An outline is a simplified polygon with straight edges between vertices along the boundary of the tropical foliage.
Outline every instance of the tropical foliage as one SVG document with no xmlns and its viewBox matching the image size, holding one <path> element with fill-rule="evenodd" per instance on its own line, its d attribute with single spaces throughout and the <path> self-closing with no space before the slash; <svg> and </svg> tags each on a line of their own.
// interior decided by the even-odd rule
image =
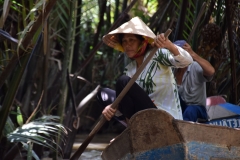
<svg viewBox="0 0 240 160">
<path fill-rule="evenodd" d="M 12 132 L 11 132 L 6 136 L 9 141 L 13 143 L 17 143 L 18 142 L 23 144 L 23 148 L 25 146 L 27 151 L 33 143 L 36 144 L 43 146 L 52 150 L 58 152 L 62 153 L 62 150 L 60 146 L 57 142 L 58 137 L 60 137 L 63 143 L 66 143 L 65 140 L 66 137 L 68 132 L 67 131 L 62 124 L 60 124 L 53 121 L 55 121 L 59 120 L 59 117 L 53 116 L 43 116 L 29 123 L 23 125 Z M 35 159 L 38 155 L 34 155 Z M 28 151 L 32 152 L 32 149 Z"/>
<path fill-rule="evenodd" d="M 155 34 L 164 32 L 170 27 L 173 31 L 168 39 L 173 41 L 181 39 L 187 40 L 198 54 L 209 60 L 216 70 L 215 78 L 208 84 L 207 91 L 208 95 L 226 95 L 227 101 L 236 104 L 240 104 L 240 69 L 239 24 L 240 14 L 239 1 L 234 0 L 115 0 L 13 0 L 0 0 L 1 9 L 0 30 L 1 37 L 0 46 L 0 130 L 4 130 L 0 137 L 2 145 L 7 135 L 21 136 L 21 144 L 25 143 L 21 133 L 26 131 L 25 127 L 34 124 L 30 127 L 41 130 L 46 127 L 37 125 L 33 120 L 46 115 L 55 115 L 60 117 L 60 123 L 71 130 L 66 140 L 66 144 L 55 141 L 42 133 L 34 136 L 41 136 L 31 142 L 45 143 L 43 139 L 48 140 L 62 148 L 63 158 L 69 158 L 72 151 L 72 146 L 77 132 L 89 132 L 98 119 L 102 110 L 95 98 L 95 92 L 100 86 L 114 88 L 115 80 L 123 71 L 124 67 L 129 60 L 120 53 L 104 45 L 101 40 L 102 36 L 126 21 L 131 17 L 138 16 L 149 25 Z M 118 127 L 114 121 L 110 121 L 99 132 L 112 131 Z M 4 155 L 14 147 L 10 144 L 0 151 L 0 156 Z M 24 124 L 32 114 L 31 123 Z M 57 127 L 53 130 L 61 131 L 62 127 Z M 17 152 L 6 154 L 16 156 Z M 28 127 L 28 135 L 33 134 Z M 12 130 L 6 129 L 11 124 Z M 45 124 L 51 131 L 49 124 Z M 41 157 L 41 153 L 36 155 Z M 33 111 L 37 108 L 37 112 Z M 45 146 L 50 148 L 53 146 Z M 17 131 L 13 132 L 18 127 Z"/>
</svg>

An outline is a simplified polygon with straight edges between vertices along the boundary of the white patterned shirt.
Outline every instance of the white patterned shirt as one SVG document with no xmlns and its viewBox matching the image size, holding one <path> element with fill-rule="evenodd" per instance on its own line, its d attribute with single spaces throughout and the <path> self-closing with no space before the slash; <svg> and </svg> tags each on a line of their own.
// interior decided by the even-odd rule
<svg viewBox="0 0 240 160">
<path fill-rule="evenodd" d="M 149 96 L 152 100 L 158 109 L 164 110 L 171 114 L 174 118 L 182 120 L 182 113 L 179 100 L 177 87 L 173 73 L 171 67 L 180 68 L 186 67 L 194 61 L 188 52 L 180 47 L 177 46 L 178 50 L 181 53 L 177 56 L 174 56 L 169 50 L 165 49 L 159 49 L 143 70 L 136 81 L 137 84 L 147 92 Z M 136 73 L 137 67 L 136 61 L 132 61 L 131 63 L 126 66 L 124 71 L 127 76 L 131 77 Z M 145 55 L 144 61 L 146 58 L 150 52 Z"/>
</svg>

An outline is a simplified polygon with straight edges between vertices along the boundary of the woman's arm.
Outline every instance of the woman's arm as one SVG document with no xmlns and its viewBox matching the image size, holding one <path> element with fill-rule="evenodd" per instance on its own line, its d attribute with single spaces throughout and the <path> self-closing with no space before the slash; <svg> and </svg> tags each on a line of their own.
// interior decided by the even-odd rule
<svg viewBox="0 0 240 160">
<path fill-rule="evenodd" d="M 179 47 L 171 42 L 169 39 L 164 37 L 164 34 L 159 34 L 161 35 L 157 35 L 154 41 L 154 45 L 159 48 L 161 49 L 158 51 L 157 60 L 160 63 L 167 66 L 171 66 L 177 68 L 182 68 L 186 67 L 193 62 L 193 60 L 191 56 L 187 51 L 180 47 Z"/>
<path fill-rule="evenodd" d="M 178 56 L 180 53 L 177 48 L 176 45 L 175 45 L 167 38 L 165 38 L 163 33 L 161 34 L 156 36 L 155 40 L 154 41 L 155 46 L 159 48 L 165 48 L 169 50 L 174 56 Z"/>
</svg>

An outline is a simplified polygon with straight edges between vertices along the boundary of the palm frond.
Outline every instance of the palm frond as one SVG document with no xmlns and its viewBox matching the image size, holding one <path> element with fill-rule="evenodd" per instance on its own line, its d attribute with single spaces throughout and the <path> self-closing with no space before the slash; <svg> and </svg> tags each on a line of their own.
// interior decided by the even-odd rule
<svg viewBox="0 0 240 160">
<path fill-rule="evenodd" d="M 39 2 L 34 5 L 36 6 L 33 6 L 33 7 L 25 18 L 25 22 L 31 15 L 31 14 L 35 14 L 34 13 L 42 10 L 42 6 L 45 4 L 45 0 L 40 0 Z"/>
<path fill-rule="evenodd" d="M 40 160 L 40 159 L 36 153 L 32 150 L 32 145 L 33 147 L 32 143 L 30 146 L 29 143 L 26 143 L 22 142 L 23 148 L 28 151 L 28 157 L 28 159 L 30 155 L 29 154 L 31 154 L 31 156 L 35 158 L 36 160 Z"/>
<path fill-rule="evenodd" d="M 67 129 L 61 124 L 53 121 L 59 120 L 59 117 L 55 116 L 44 116 L 20 127 L 11 133 L 7 134 L 7 139 L 11 142 L 19 142 L 27 144 L 29 141 L 36 144 L 41 145 L 55 151 L 60 150 L 61 152 L 61 146 L 57 144 L 56 139 L 61 136 L 61 141 L 65 144 L 65 140 L 68 133 Z"/>
</svg>

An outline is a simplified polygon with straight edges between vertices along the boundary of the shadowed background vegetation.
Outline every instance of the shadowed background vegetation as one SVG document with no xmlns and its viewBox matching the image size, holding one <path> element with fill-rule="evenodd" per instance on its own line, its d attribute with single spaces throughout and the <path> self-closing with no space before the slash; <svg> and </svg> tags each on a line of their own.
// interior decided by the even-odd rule
<svg viewBox="0 0 240 160">
<path fill-rule="evenodd" d="M 76 133 L 88 133 L 97 122 L 103 108 L 98 103 L 96 96 L 97 90 L 102 87 L 114 88 L 116 78 L 121 74 L 125 66 L 129 61 L 124 55 L 103 44 L 102 36 L 133 17 L 138 16 L 152 29 L 155 34 L 164 32 L 169 28 L 173 30 L 169 38 L 172 41 L 183 39 L 187 40 L 195 51 L 210 62 L 214 67 L 216 72 L 213 80 L 207 84 L 207 96 L 224 95 L 227 101 L 234 104 L 240 105 L 240 32 L 239 28 L 240 14 L 239 1 L 235 0 L 116 0 L 0 0 L 0 11 L 1 15 L 0 24 L 0 125 L 1 134 L 0 155 L 4 159 L 14 158 L 21 150 L 26 150 L 29 157 L 40 158 L 43 154 L 44 148 L 50 148 L 64 158 L 69 158 Z M 120 133 L 124 128 L 117 122 L 112 120 L 103 126 L 99 134 L 110 132 Z M 26 134 L 28 141 L 21 137 L 23 127 Z M 38 135 L 32 133 L 33 126 L 28 124 L 34 124 L 34 128 Z M 45 145 L 44 140 L 50 141 L 51 146 Z M 56 130 L 50 130 L 52 125 L 58 126 Z M 39 117 L 44 125 L 39 127 Z M 10 141 L 16 142 L 18 135 L 21 139 L 15 143 L 10 143 Z M 45 126 L 49 130 L 42 131 Z M 27 129 L 23 126 L 28 125 Z M 54 118 L 50 116 L 58 116 Z"/>
</svg>

